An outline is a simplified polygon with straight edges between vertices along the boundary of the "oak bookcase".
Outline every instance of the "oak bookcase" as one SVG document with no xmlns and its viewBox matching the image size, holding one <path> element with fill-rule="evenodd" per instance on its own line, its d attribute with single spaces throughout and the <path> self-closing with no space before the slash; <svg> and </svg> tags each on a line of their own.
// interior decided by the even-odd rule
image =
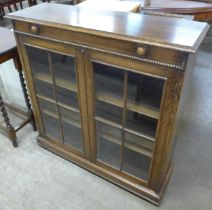
<svg viewBox="0 0 212 210">
<path fill-rule="evenodd" d="M 171 161 L 173 142 L 173 133 L 177 116 L 177 110 L 181 105 L 180 99 L 185 91 L 194 60 L 195 54 L 208 29 L 208 24 L 187 20 L 181 20 L 177 18 L 161 17 L 129 13 L 88 11 L 71 6 L 52 4 L 42 4 L 17 12 L 13 13 L 8 16 L 12 21 L 25 74 L 39 131 L 38 141 L 40 145 L 73 162 L 154 203 L 159 204 L 170 175 L 172 167 Z"/>
</svg>

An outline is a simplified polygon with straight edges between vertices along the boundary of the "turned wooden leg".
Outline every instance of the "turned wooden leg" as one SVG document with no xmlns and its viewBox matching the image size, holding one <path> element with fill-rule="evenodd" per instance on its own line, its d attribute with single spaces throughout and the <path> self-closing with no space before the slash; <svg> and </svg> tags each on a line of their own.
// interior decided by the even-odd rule
<svg viewBox="0 0 212 210">
<path fill-rule="evenodd" d="M 12 13 L 12 10 L 9 4 L 8 6 L 7 6 L 10 13 Z"/>
<path fill-rule="evenodd" d="M 24 95 L 25 101 L 28 111 L 28 115 L 29 115 L 31 119 L 31 123 L 33 130 L 33 131 L 37 131 L 36 123 L 35 120 L 33 112 L 31 106 L 28 93 L 27 94 L 27 90 L 24 78 L 23 73 L 20 69 L 19 71 L 19 76 L 21 84 L 22 90 Z"/>
<path fill-rule="evenodd" d="M 23 9 L 23 5 L 22 0 L 20 0 L 20 3 L 19 1 L 21 9 Z"/>
<path fill-rule="evenodd" d="M 33 0 L 33 5 L 37 5 L 37 0 Z"/>
<path fill-rule="evenodd" d="M 4 8 L 1 8 L 0 11 L 1 9 L 2 19 L 4 15 L 5 17 L 5 13 Z"/>
<path fill-rule="evenodd" d="M 21 64 L 18 54 L 18 51 L 17 53 L 13 60 L 15 65 L 15 67 L 17 70 L 19 74 L 19 77 L 21 85 L 25 100 L 26 106 L 28 111 L 28 115 L 31 119 L 31 123 L 33 130 L 33 131 L 37 131 L 36 123 L 35 120 L 33 112 L 31 106 L 28 93 L 27 91 L 27 87 L 26 86 L 24 77 Z"/>
<path fill-rule="evenodd" d="M 2 10 L 2 8 L 0 8 L 0 18 L 3 19 L 3 15 L 4 17 Z"/>
<path fill-rule="evenodd" d="M 10 122 L 5 106 L 3 100 L 1 96 L 1 93 L 0 95 L 0 110 L 2 113 L 3 118 L 6 125 L 6 127 L 8 134 L 9 139 L 12 141 L 14 147 L 17 147 L 18 146 L 16 140 L 17 139 L 16 134 L 14 129 L 10 123 Z"/>
<path fill-rule="evenodd" d="M 13 4 L 13 5 L 15 9 L 15 11 L 19 11 L 18 10 L 16 3 Z"/>
<path fill-rule="evenodd" d="M 33 6 L 33 4 L 32 0 L 28 0 L 28 3 L 29 7 Z"/>
</svg>

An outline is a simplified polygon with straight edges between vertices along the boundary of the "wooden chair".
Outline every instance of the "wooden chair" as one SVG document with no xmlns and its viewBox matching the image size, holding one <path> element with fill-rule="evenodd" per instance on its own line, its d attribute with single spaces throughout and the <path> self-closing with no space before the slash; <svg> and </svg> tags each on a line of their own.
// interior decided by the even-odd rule
<svg viewBox="0 0 212 210">
<path fill-rule="evenodd" d="M 14 36 L 13 32 L 8 29 L 0 27 L 0 64 L 1 64 L 11 59 L 13 59 L 15 67 L 17 70 L 19 74 L 21 85 L 25 99 L 27 109 L 27 113 L 22 113 L 24 112 L 19 109 L 9 104 L 4 103 L 3 99 L 0 92 L 0 110 L 2 114 L 4 120 L 5 126 L 0 125 L 0 131 L 4 134 L 8 136 L 8 137 L 12 142 L 14 147 L 18 147 L 17 146 L 16 138 L 17 140 L 16 132 L 18 131 L 28 123 L 31 122 L 34 131 L 36 131 L 37 130 L 34 117 L 33 111 L 32 111 L 30 102 L 26 87 L 21 64 L 18 53 Z M 25 120 L 21 123 L 21 125 L 16 128 L 14 128 L 11 124 L 10 119 L 9 119 L 6 107 L 7 107 L 15 111 L 24 116 L 25 116 Z M 6 41 L 6 43 L 4 38 L 2 37 L 7 37 Z"/>
<path fill-rule="evenodd" d="M 4 8 L 8 8 L 8 9 L 11 14 L 12 10 L 12 5 L 14 8 L 16 12 L 18 9 L 17 4 L 20 4 L 20 8 L 23 9 L 23 3 L 21 3 L 25 0 L 0 0 L 0 17 L 2 18 L 5 14 Z M 37 0 L 28 0 L 28 5 L 31 6 L 35 5 L 37 4 Z"/>
<path fill-rule="evenodd" d="M 12 5 L 14 8 L 16 12 L 18 10 L 17 3 L 19 3 L 22 10 L 23 8 L 23 6 L 22 1 L 24 0 L 0 0 L 0 17 L 2 18 L 5 14 L 4 8 L 7 7 L 10 13 L 11 11 L 12 13 Z"/>
</svg>

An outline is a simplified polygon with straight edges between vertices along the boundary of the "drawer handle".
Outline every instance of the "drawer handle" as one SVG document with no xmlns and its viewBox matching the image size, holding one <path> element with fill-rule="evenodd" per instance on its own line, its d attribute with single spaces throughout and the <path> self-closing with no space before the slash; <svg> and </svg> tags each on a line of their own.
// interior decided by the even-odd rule
<svg viewBox="0 0 212 210">
<path fill-rule="evenodd" d="M 38 34 L 39 30 L 39 27 L 36 25 L 32 25 L 31 28 L 31 32 L 34 34 Z"/>
<path fill-rule="evenodd" d="M 139 56 L 144 56 L 146 52 L 146 48 L 142 47 L 138 47 L 136 51 Z"/>
</svg>

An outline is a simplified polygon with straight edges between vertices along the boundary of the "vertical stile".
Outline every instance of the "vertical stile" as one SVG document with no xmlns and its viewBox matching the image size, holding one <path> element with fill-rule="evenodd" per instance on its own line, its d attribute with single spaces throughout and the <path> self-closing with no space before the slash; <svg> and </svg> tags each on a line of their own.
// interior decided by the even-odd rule
<svg viewBox="0 0 212 210">
<path fill-rule="evenodd" d="M 127 102 L 128 96 L 128 72 L 126 71 L 124 71 L 124 88 L 123 92 L 124 96 L 123 106 L 122 119 L 122 136 L 121 151 L 120 168 L 120 172 L 122 169 L 123 164 L 124 152 L 124 148 L 125 134 L 125 130 L 124 130 L 126 123 Z"/>
</svg>

